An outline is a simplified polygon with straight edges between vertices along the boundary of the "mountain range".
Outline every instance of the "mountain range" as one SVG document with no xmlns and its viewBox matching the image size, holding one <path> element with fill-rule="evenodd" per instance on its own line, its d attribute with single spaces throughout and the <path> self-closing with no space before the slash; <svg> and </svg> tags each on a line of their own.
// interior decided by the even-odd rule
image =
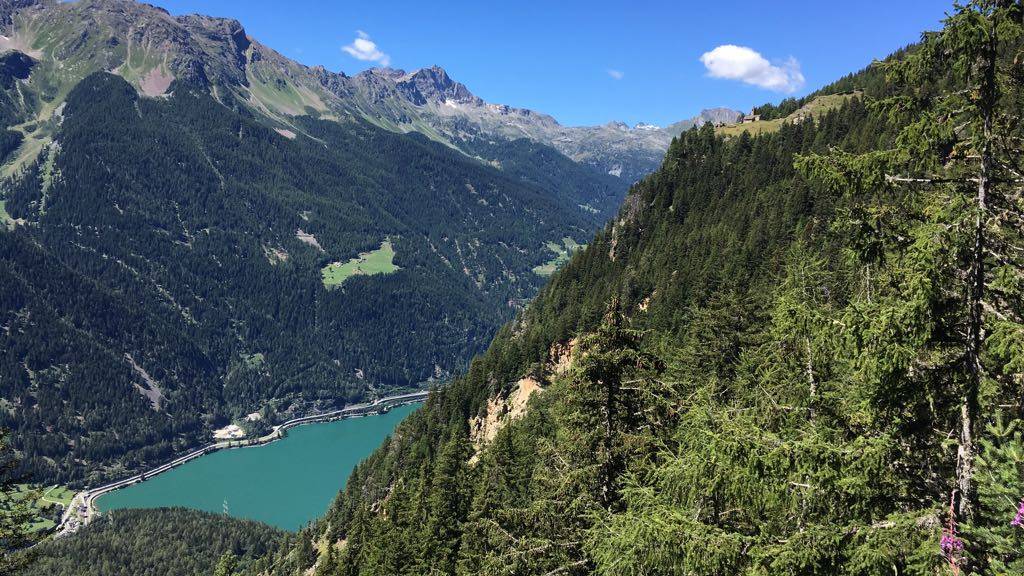
<svg viewBox="0 0 1024 576">
<path fill-rule="evenodd" d="M 191 86 L 202 86 L 218 98 L 233 97 L 286 129 L 295 129 L 294 117 L 310 114 L 332 118 L 358 117 L 396 132 L 417 132 L 475 156 L 474 141 L 500 138 L 512 140 L 524 138 L 553 147 L 571 159 L 632 182 L 655 169 L 674 135 L 703 121 L 734 122 L 741 113 L 725 109 L 713 109 L 664 129 L 642 124 L 632 127 L 616 122 L 590 127 L 564 127 L 547 114 L 500 104 L 486 103 L 438 66 L 408 72 L 391 69 L 371 69 L 353 76 L 296 63 L 251 38 L 238 21 L 194 15 L 174 16 L 159 8 L 126 0 L 90 0 L 72 3 L 45 0 L 14 2 L 2 8 L 1 18 L 10 23 L 0 48 L 19 49 L 30 56 L 63 63 L 63 70 L 50 78 L 54 101 L 90 71 L 106 70 L 120 75 L 150 98 L 165 94 L 175 80 Z M 44 110 L 39 120 L 46 120 L 53 110 Z"/>
<path fill-rule="evenodd" d="M 113 476 L 158 460 L 205 439 L 211 430 L 255 410 L 276 411 L 282 417 L 451 376 L 537 291 L 552 270 L 615 213 L 630 184 L 656 166 L 672 138 L 669 131 L 644 125 L 566 128 L 545 114 L 483 102 L 438 66 L 411 72 L 377 68 L 352 76 L 298 64 L 252 39 L 238 21 L 196 15 L 174 16 L 159 8 L 127 0 L 29 1 L 0 2 L 0 156 L 4 181 L 0 187 L 0 395 L 11 410 L 0 412 L 0 424 L 11 429 L 26 471 L 40 478 L 67 481 Z M 366 274 L 363 259 L 385 258 L 380 268 Z M 691 122 L 730 117 L 721 111 Z"/>
</svg>

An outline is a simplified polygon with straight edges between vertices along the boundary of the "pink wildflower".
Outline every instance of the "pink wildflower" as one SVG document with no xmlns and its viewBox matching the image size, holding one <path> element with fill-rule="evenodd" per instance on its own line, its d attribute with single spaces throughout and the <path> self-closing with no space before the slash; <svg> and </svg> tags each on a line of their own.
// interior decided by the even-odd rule
<svg viewBox="0 0 1024 576">
<path fill-rule="evenodd" d="M 1024 499 L 1022 499 L 1019 504 L 1016 514 L 1014 518 L 1011 522 L 1011 526 L 1024 527 Z"/>
<path fill-rule="evenodd" d="M 944 557 L 947 561 L 954 576 L 959 576 L 960 572 L 960 556 L 964 548 L 964 542 L 957 536 L 954 501 L 955 502 L 956 490 L 951 495 L 948 520 L 947 526 L 944 529 L 940 541 L 940 549 Z"/>
<path fill-rule="evenodd" d="M 951 557 L 963 550 L 964 544 L 955 533 L 946 533 L 941 537 L 940 544 L 940 548 L 944 555 L 948 557 Z"/>
</svg>

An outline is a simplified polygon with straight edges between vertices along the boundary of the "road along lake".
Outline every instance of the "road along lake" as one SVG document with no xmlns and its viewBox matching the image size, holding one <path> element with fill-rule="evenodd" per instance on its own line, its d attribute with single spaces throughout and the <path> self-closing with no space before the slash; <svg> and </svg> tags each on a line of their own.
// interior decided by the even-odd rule
<svg viewBox="0 0 1024 576">
<path fill-rule="evenodd" d="M 408 414 L 421 405 L 417 403 L 396 407 L 383 414 L 299 426 L 288 430 L 286 438 L 262 446 L 223 450 L 208 454 L 147 480 L 101 496 L 96 503 L 100 511 L 133 508 L 152 508 L 177 506 L 214 512 L 261 521 L 288 530 L 296 530 L 325 513 L 330 503 L 344 486 L 350 473 L 358 463 L 370 455 Z"/>
</svg>

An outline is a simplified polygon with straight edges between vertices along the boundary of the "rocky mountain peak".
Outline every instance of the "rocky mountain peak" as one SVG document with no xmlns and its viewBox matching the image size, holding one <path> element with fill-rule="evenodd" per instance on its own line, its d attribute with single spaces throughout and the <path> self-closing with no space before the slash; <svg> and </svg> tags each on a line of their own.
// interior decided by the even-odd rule
<svg viewBox="0 0 1024 576">
<path fill-rule="evenodd" d="M 655 131 L 662 129 L 658 126 L 653 124 L 643 122 L 639 122 L 632 128 L 635 130 Z"/>
<path fill-rule="evenodd" d="M 676 136 L 695 126 L 701 126 L 706 123 L 719 124 L 730 124 L 736 122 L 743 117 L 743 112 L 729 108 L 719 107 L 704 109 L 696 116 L 673 124 L 664 129 L 672 136 Z"/>
<path fill-rule="evenodd" d="M 36 5 L 49 4 L 55 0 L 0 0 L 0 24 L 5 26 L 10 24 L 13 14 L 18 10 Z"/>
<path fill-rule="evenodd" d="M 0 48 L 18 49 L 34 58 L 46 74 L 61 78 L 64 70 L 109 71 L 122 76 L 149 97 L 165 94 L 174 84 L 222 94 L 224 90 L 280 123 L 311 110 L 357 115 L 404 130 L 421 130 L 433 138 L 452 144 L 482 136 L 486 138 L 528 139 L 551 146 L 573 160 L 632 181 L 638 179 L 658 165 L 673 135 L 704 122 L 733 122 L 740 112 L 721 108 L 703 111 L 699 116 L 663 129 L 652 125 L 615 122 L 597 126 L 563 126 L 547 114 L 498 103 L 486 103 L 438 65 L 408 71 L 389 68 L 373 68 L 352 76 L 294 62 L 251 38 L 238 20 L 197 15 L 174 16 L 159 8 L 131 0 L 0 0 L 0 19 L 7 18 Z M 34 45 L 54 46 L 45 58 L 30 49 Z"/>
<path fill-rule="evenodd" d="M 482 100 L 473 95 L 465 85 L 454 81 L 443 68 L 435 65 L 428 68 L 422 68 L 398 78 L 397 85 L 398 89 L 416 105 L 423 105 L 429 102 L 446 102 L 451 101 L 459 103 L 483 104 Z"/>
<path fill-rule="evenodd" d="M 244 72 L 247 62 L 246 52 L 253 43 L 239 20 L 205 16 L 192 14 L 178 17 L 177 21 L 190 32 L 193 37 L 201 38 L 206 46 L 204 51 L 207 55 L 207 61 L 212 56 L 214 60 L 220 60 L 228 69 L 236 73 L 229 74 L 233 81 L 243 85 L 247 83 Z"/>
<path fill-rule="evenodd" d="M 724 123 L 730 123 L 735 122 L 744 115 L 741 111 L 723 107 L 717 107 L 713 108 L 701 110 L 700 117 L 708 121 Z"/>
</svg>

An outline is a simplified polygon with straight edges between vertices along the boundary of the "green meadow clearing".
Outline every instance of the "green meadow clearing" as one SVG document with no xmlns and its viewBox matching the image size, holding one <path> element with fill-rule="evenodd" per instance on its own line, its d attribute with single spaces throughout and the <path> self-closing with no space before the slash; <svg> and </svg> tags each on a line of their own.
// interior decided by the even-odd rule
<svg viewBox="0 0 1024 576">
<path fill-rule="evenodd" d="M 546 248 L 555 255 L 553 258 L 544 264 L 534 267 L 533 272 L 538 275 L 543 276 L 550 276 L 560 267 L 565 264 L 574 253 L 579 250 L 587 246 L 584 244 L 578 244 L 573 238 L 564 237 L 561 245 L 556 242 L 550 241 L 545 244 Z"/>
<path fill-rule="evenodd" d="M 0 508 L 6 508 L 15 502 L 19 502 L 31 497 L 32 501 L 30 507 L 36 516 L 30 526 L 30 530 L 35 531 L 49 530 L 55 526 L 53 507 L 59 505 L 64 509 L 69 505 L 74 495 L 73 491 L 66 487 L 57 485 L 48 487 L 42 487 L 26 484 L 19 484 L 12 493 L 0 495 Z"/>
<path fill-rule="evenodd" d="M 767 133 L 777 132 L 783 124 L 797 122 L 807 118 L 819 119 L 830 111 L 839 109 L 848 101 L 854 98 L 863 96 L 861 92 L 840 94 L 831 94 L 815 97 L 802 107 L 788 116 L 783 118 L 746 123 L 733 124 L 717 127 L 715 131 L 717 135 L 729 137 L 737 136 L 745 132 L 749 132 L 751 136 Z"/>
<path fill-rule="evenodd" d="M 265 354 L 257 352 L 252 354 L 243 354 L 241 357 L 247 369 L 259 369 L 265 366 L 266 363 Z"/>
<path fill-rule="evenodd" d="M 394 264 L 395 251 L 390 240 L 385 240 L 378 249 L 370 252 L 360 253 L 358 257 L 352 259 L 345 263 L 337 262 L 329 264 L 322 269 L 323 282 L 326 287 L 331 288 L 339 285 L 349 278 L 356 275 L 364 275 L 385 274 L 397 271 L 399 267 Z"/>
</svg>

